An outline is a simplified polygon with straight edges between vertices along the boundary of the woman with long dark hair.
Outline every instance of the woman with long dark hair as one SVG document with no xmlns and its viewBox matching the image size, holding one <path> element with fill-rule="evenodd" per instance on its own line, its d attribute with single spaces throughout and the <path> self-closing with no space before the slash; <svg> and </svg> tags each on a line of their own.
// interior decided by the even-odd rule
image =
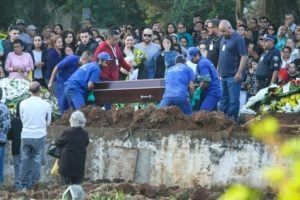
<svg viewBox="0 0 300 200">
<path fill-rule="evenodd" d="M 63 30 L 62 37 L 64 46 L 72 46 L 72 49 L 75 49 L 76 47 L 76 40 L 74 32 L 70 30 L 65 30 L 64 32 Z"/>
<path fill-rule="evenodd" d="M 168 68 L 169 68 L 174 65 L 175 65 L 175 58 L 177 54 L 177 53 L 174 49 L 174 44 L 173 46 L 172 38 L 169 36 L 165 36 L 161 41 L 161 50 L 155 62 L 155 73 L 154 78 L 164 78 Z"/>
<path fill-rule="evenodd" d="M 136 52 L 140 50 L 137 49 L 133 47 L 136 43 L 135 37 L 133 34 L 129 33 L 127 33 L 126 35 L 125 33 L 123 40 L 124 44 L 121 49 L 124 57 L 127 63 L 134 67 L 134 72 L 131 73 L 138 73 L 137 74 L 138 75 L 131 79 L 133 80 L 138 79 L 139 79 L 138 72 L 138 71 L 144 67 L 143 62 L 137 63 L 136 61 L 138 60 L 134 57 L 136 57 Z M 127 76 L 128 75 L 132 77 L 132 74 L 131 75 L 125 70 L 121 68 L 120 71 L 120 80 L 125 80 Z"/>
<path fill-rule="evenodd" d="M 176 33 L 177 29 L 176 31 L 176 27 L 175 24 L 171 23 L 168 23 L 167 26 L 166 31 L 166 35 L 170 35 L 174 33 Z"/>
<path fill-rule="evenodd" d="M 31 54 L 33 59 L 34 65 L 33 75 L 33 79 L 34 81 L 38 81 L 41 85 L 42 86 L 47 88 L 47 86 L 44 78 L 45 74 L 46 62 L 47 53 L 46 49 L 43 45 L 43 43 L 42 36 L 37 34 L 33 38 L 33 46 Z"/>
</svg>

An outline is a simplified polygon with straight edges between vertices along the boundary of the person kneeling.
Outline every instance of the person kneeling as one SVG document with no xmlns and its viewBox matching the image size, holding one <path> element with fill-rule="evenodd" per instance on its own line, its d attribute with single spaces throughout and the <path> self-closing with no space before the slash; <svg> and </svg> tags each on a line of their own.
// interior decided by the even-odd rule
<svg viewBox="0 0 300 200">
<path fill-rule="evenodd" d="M 194 93 L 194 74 L 191 68 L 186 65 L 185 62 L 185 57 L 182 55 L 177 55 L 175 59 L 175 65 L 169 68 L 167 72 L 166 79 L 165 91 L 163 97 L 163 98 L 160 103 L 160 108 L 173 105 L 179 107 L 183 113 L 187 115 L 191 115 L 192 113 L 192 107 L 190 101 L 190 97 L 192 97 Z"/>
<path fill-rule="evenodd" d="M 77 110 L 85 106 L 86 105 L 85 100 L 86 99 L 88 95 L 88 91 L 92 91 L 94 88 L 94 84 L 100 81 L 99 76 L 100 78 L 102 68 L 108 66 L 107 62 L 111 60 L 111 58 L 108 53 L 104 52 L 103 52 L 98 55 L 97 60 L 96 62 L 87 63 L 78 68 L 65 83 L 64 86 L 64 94 L 67 99 L 69 106 Z"/>
</svg>

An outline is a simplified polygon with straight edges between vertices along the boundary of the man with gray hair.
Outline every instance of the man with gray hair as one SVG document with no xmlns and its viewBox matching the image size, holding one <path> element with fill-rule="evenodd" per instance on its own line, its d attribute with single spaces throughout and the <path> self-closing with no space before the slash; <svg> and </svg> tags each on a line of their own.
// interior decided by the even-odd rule
<svg viewBox="0 0 300 200">
<path fill-rule="evenodd" d="M 219 30 L 222 35 L 220 43 L 220 52 L 218 64 L 218 71 L 221 78 L 221 82 L 223 94 L 220 101 L 221 111 L 223 111 L 227 116 L 233 118 L 236 122 L 238 118 L 239 109 L 240 101 L 239 103 L 241 84 L 242 80 L 243 72 L 247 63 L 247 51 L 244 38 L 241 37 L 238 33 L 234 31 L 229 21 L 227 20 L 222 20 L 219 25 Z"/>
<path fill-rule="evenodd" d="M 41 87 L 39 82 L 35 81 L 30 84 L 29 89 L 31 93 L 31 97 L 20 102 L 20 116 L 23 126 L 21 134 L 21 168 L 20 175 L 21 187 L 25 189 L 31 189 L 33 185 L 37 183 L 40 177 L 40 171 L 45 144 L 46 128 L 51 122 L 51 105 L 40 97 L 40 93 Z"/>
</svg>

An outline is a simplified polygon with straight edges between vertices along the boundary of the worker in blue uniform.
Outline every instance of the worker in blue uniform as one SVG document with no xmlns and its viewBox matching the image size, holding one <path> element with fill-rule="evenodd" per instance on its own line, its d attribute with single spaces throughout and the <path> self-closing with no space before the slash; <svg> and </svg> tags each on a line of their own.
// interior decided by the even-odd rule
<svg viewBox="0 0 300 200">
<path fill-rule="evenodd" d="M 54 89 L 54 93 L 56 97 L 58 102 L 58 106 L 61 114 L 68 108 L 68 104 L 66 99 L 64 95 L 64 84 L 68 79 L 79 67 L 80 66 L 89 62 L 90 62 L 92 56 L 87 52 L 84 52 L 81 56 L 73 55 L 66 56 L 66 57 L 55 66 L 52 72 L 51 77 L 48 84 L 48 88 L 51 90 Z"/>
<path fill-rule="evenodd" d="M 222 94 L 221 89 L 221 85 L 220 80 L 218 76 L 218 74 L 214 65 L 210 60 L 202 56 L 199 49 L 195 47 L 190 47 L 187 52 L 187 60 L 189 60 L 194 63 L 197 64 L 197 72 L 200 80 L 199 81 L 199 87 L 201 91 L 200 104 L 198 108 L 195 109 L 197 110 L 204 111 L 212 111 L 216 109 L 217 104 L 220 99 Z"/>
<path fill-rule="evenodd" d="M 177 55 L 175 58 L 175 65 L 169 68 L 166 75 L 166 83 L 163 98 L 160 103 L 160 108 L 173 105 L 179 107 L 184 114 L 188 115 L 192 115 L 192 107 L 190 101 L 190 97 L 192 97 L 194 93 L 194 74 L 192 69 L 185 64 L 186 61 L 184 55 Z"/>
<path fill-rule="evenodd" d="M 97 60 L 93 62 L 89 63 L 87 63 L 83 65 L 75 71 L 75 73 L 65 82 L 64 87 L 64 94 L 66 97 L 68 102 L 68 106 L 73 108 L 74 109 L 80 109 L 80 108 L 85 106 L 86 105 L 85 101 L 86 97 L 87 99 L 88 91 L 92 91 L 94 88 L 94 84 L 98 82 L 99 82 L 99 78 L 101 74 L 103 67 L 107 67 L 108 63 L 107 62 L 111 60 L 112 60 L 108 53 L 104 52 L 102 52 L 97 56 Z"/>
</svg>

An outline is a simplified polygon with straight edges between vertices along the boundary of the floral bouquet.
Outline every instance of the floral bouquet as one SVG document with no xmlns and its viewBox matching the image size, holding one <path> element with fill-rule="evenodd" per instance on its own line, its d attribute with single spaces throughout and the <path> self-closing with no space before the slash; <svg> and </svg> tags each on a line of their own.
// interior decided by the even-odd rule
<svg viewBox="0 0 300 200">
<path fill-rule="evenodd" d="M 134 48 L 133 50 L 133 54 L 131 56 L 127 56 L 125 59 L 126 62 L 132 66 L 133 66 L 134 70 L 132 72 L 128 73 L 125 69 L 121 68 L 120 70 L 123 74 L 127 74 L 128 75 L 126 79 L 127 80 L 137 80 L 138 76 L 138 70 L 139 72 L 138 65 L 142 63 L 146 60 L 146 54 L 142 51 L 138 49 Z"/>
<path fill-rule="evenodd" d="M 142 51 L 136 48 L 133 49 L 134 61 L 137 65 L 140 64 L 146 60 L 146 54 Z"/>
<path fill-rule="evenodd" d="M 0 33 L 0 40 L 3 40 L 7 39 L 8 35 L 4 34 L 5 33 Z"/>
<path fill-rule="evenodd" d="M 240 112 L 248 113 L 252 112 L 253 113 L 280 112 L 288 113 L 295 112 L 300 112 L 300 80 L 293 80 L 282 86 L 276 86 L 278 85 L 268 87 L 261 90 L 253 97 L 250 98 L 246 105 L 242 108 Z"/>
<path fill-rule="evenodd" d="M 300 80 L 292 80 L 291 79 L 290 84 L 289 90 L 292 91 L 299 90 L 300 88 Z"/>
<path fill-rule="evenodd" d="M 2 78 L 4 79 L 0 79 L 0 87 L 1 87 L 3 91 L 3 95 L 1 101 L 6 104 L 9 109 L 10 112 L 13 116 L 16 112 L 16 107 L 17 103 L 29 97 L 30 95 L 29 90 L 30 82 L 24 79 L 6 78 Z M 52 113 L 55 115 L 59 114 L 59 112 L 58 105 L 56 97 L 50 94 L 47 89 L 43 88 L 41 90 L 41 95 L 40 93 L 41 98 L 45 100 L 51 104 L 52 108 Z"/>
</svg>

